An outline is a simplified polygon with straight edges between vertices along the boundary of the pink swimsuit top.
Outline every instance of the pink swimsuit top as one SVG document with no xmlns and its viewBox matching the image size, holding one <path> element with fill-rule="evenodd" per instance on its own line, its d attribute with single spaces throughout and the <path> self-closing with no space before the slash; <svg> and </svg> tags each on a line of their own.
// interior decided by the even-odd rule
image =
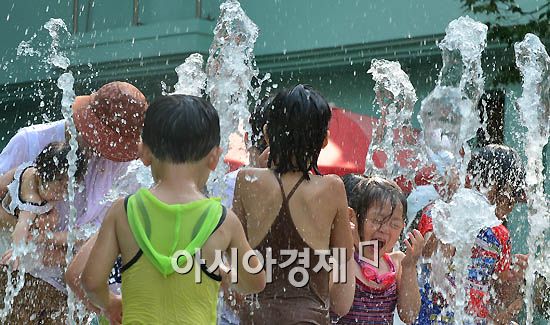
<svg viewBox="0 0 550 325">
<path fill-rule="evenodd" d="M 368 280 L 374 282 L 383 286 L 382 290 L 386 289 L 396 281 L 396 273 L 395 266 L 391 258 L 387 253 L 383 255 L 384 259 L 389 266 L 390 267 L 390 271 L 384 274 L 379 274 L 377 269 L 372 265 L 366 262 L 359 259 L 359 255 L 356 253 L 354 253 L 355 260 L 359 265 L 361 269 L 363 276 Z"/>
</svg>

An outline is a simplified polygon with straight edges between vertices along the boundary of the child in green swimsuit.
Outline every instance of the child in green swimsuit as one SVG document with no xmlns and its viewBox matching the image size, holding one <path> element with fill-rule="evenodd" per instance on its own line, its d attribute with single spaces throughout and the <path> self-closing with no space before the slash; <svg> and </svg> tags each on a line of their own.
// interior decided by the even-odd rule
<svg viewBox="0 0 550 325">
<path fill-rule="evenodd" d="M 118 201 L 113 205 L 104 220 L 82 276 L 82 284 L 89 298 L 113 323 L 150 324 L 216 324 L 216 308 L 221 277 L 212 265 L 217 263 L 215 256 L 221 252 L 230 253 L 233 247 L 237 250 L 237 269 L 231 269 L 230 273 L 239 270 L 236 290 L 245 293 L 257 293 L 265 287 L 265 274 L 263 270 L 253 275 L 252 269 L 259 269 L 259 260 L 251 250 L 240 222 L 234 214 L 223 207 L 218 199 L 207 199 L 202 192 L 211 171 L 215 169 L 221 155 L 219 119 L 217 112 L 208 101 L 192 96 L 172 95 L 162 97 L 154 102 L 147 111 L 139 150 L 141 159 L 146 166 L 150 166 L 155 183 L 151 189 L 142 188 L 132 195 Z M 109 294 L 107 281 L 113 265 L 119 253 L 122 259 L 122 301 Z M 205 265 L 199 265 L 192 261 L 198 248 Z M 251 257 L 243 259 L 243 255 L 248 252 Z M 192 270 L 184 271 L 188 265 L 192 265 Z M 245 268 L 245 262 L 252 268 Z"/>
</svg>

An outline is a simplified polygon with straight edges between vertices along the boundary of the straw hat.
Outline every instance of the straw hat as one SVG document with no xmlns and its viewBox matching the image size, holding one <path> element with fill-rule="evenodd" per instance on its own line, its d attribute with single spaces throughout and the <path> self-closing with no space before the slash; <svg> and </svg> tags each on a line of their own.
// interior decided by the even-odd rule
<svg viewBox="0 0 550 325">
<path fill-rule="evenodd" d="M 115 81 L 102 86 L 98 91 L 86 96 L 77 96 L 73 105 L 73 116 L 77 130 L 84 140 L 105 158 L 113 161 L 122 162 L 136 159 L 138 154 L 137 148 L 144 122 L 145 112 L 148 106 L 145 96 L 134 86 L 125 82 Z"/>
</svg>

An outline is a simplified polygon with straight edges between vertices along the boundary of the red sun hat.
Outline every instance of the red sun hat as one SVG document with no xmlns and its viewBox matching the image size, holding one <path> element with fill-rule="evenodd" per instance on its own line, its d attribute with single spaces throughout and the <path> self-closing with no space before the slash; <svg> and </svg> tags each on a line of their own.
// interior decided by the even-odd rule
<svg viewBox="0 0 550 325">
<path fill-rule="evenodd" d="M 124 82 L 116 81 L 104 85 L 98 91 L 86 96 L 77 96 L 73 104 L 73 116 L 76 128 L 83 139 L 103 157 L 116 162 L 124 162 L 133 160 L 138 157 L 138 148 L 146 110 L 148 106 L 145 96 L 134 85 Z"/>
</svg>

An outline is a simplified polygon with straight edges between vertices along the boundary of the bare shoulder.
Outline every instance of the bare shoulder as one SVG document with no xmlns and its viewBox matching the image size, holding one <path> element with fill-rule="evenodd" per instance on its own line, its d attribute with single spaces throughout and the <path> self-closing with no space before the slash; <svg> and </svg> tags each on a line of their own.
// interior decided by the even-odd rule
<svg viewBox="0 0 550 325">
<path fill-rule="evenodd" d="M 344 185 L 342 180 L 339 176 L 332 174 L 327 175 L 323 176 L 323 179 L 326 181 L 329 186 L 336 188 L 340 188 L 344 189 Z"/>
<path fill-rule="evenodd" d="M 240 220 L 238 218 L 234 212 L 227 208 L 225 218 L 221 224 L 214 232 L 211 236 L 207 243 L 208 243 L 207 247 L 214 249 L 225 249 L 229 246 L 233 239 L 239 232 L 243 232 Z"/>
<path fill-rule="evenodd" d="M 273 173 L 270 169 L 264 168 L 251 168 L 247 167 L 240 170 L 237 176 L 236 184 L 236 188 L 245 189 L 258 189 L 262 188 L 269 187 L 271 182 L 275 179 L 273 177 Z"/>
<path fill-rule="evenodd" d="M 340 196 L 345 198 L 345 188 L 343 182 L 339 176 L 330 174 L 331 175 L 317 176 L 312 176 L 312 180 L 314 183 L 316 188 L 319 188 L 324 194 L 329 196 L 334 199 Z"/>
<path fill-rule="evenodd" d="M 123 220 L 126 224 L 127 222 L 127 217 L 125 204 L 125 200 L 124 198 L 120 198 L 113 202 L 113 203 L 106 214 L 102 224 L 110 223 L 113 224 L 118 225 Z"/>
<path fill-rule="evenodd" d="M 247 178 L 247 176 L 252 177 L 265 177 L 268 175 L 272 175 L 273 173 L 270 169 L 264 168 L 259 168 L 245 167 L 241 169 L 240 169 L 238 173 L 238 179 L 241 179 L 250 182 L 250 180 L 244 178 Z"/>
</svg>

